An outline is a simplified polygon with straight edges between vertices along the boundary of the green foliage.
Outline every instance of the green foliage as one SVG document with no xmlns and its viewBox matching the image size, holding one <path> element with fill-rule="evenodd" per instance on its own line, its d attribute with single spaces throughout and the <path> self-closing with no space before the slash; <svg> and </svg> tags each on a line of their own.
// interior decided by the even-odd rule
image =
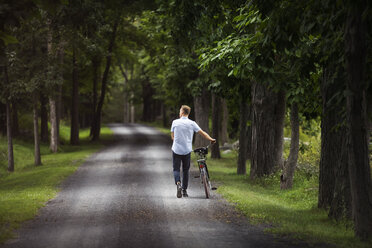
<svg viewBox="0 0 372 248">
<path fill-rule="evenodd" d="M 10 45 L 8 44 L 13 44 L 18 43 L 18 39 L 17 41 L 16 37 L 12 36 L 7 34 L 2 31 L 0 31 L 0 39 L 4 42 L 5 46 Z"/>
<path fill-rule="evenodd" d="M 319 174 L 319 168 L 321 147 L 320 126 L 320 119 L 313 119 L 307 120 L 302 116 L 300 131 L 300 143 L 298 160 L 296 170 L 297 168 L 297 173 L 309 179 L 309 178 L 313 177 L 317 178 Z M 284 136 L 288 138 L 291 137 L 291 130 L 289 120 L 289 116 L 287 113 L 285 121 Z M 285 140 L 284 145 L 284 149 L 283 153 L 285 159 L 287 159 L 289 155 L 290 145 L 290 140 Z"/>
</svg>

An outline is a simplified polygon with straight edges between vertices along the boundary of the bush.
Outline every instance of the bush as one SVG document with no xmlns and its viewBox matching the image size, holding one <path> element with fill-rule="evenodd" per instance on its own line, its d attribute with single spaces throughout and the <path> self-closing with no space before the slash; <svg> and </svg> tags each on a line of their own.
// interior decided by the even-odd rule
<svg viewBox="0 0 372 248">
<path fill-rule="evenodd" d="M 302 175 L 308 179 L 313 176 L 318 176 L 319 172 L 319 168 L 321 147 L 320 128 L 320 124 L 318 120 L 311 120 L 307 121 L 303 121 L 300 131 L 300 140 L 299 155 L 298 159 L 297 168 L 298 173 Z M 284 157 L 288 159 L 290 147 L 290 141 L 286 140 L 284 144 Z M 290 127 L 286 126 L 284 134 L 285 133 L 287 137 L 290 136 Z"/>
<path fill-rule="evenodd" d="M 305 143 L 301 142 L 300 145 L 300 149 L 297 167 L 300 173 L 304 174 L 308 178 L 312 176 L 317 176 L 319 173 L 320 154 L 321 148 L 321 144 L 320 139 L 314 138 L 313 137 L 309 143 Z"/>
</svg>

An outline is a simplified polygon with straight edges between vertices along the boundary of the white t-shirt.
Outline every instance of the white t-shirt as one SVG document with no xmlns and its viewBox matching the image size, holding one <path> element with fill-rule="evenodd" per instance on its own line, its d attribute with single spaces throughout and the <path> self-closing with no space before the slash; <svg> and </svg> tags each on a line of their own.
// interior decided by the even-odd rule
<svg viewBox="0 0 372 248">
<path fill-rule="evenodd" d="M 171 131 L 172 132 L 174 132 L 174 138 L 172 147 L 172 151 L 177 154 L 180 155 L 184 155 L 189 154 L 192 150 L 192 144 L 193 136 L 194 132 L 199 132 L 201 129 L 196 122 L 191 120 L 186 117 L 182 117 L 179 119 L 177 119 L 172 122 Z"/>
</svg>

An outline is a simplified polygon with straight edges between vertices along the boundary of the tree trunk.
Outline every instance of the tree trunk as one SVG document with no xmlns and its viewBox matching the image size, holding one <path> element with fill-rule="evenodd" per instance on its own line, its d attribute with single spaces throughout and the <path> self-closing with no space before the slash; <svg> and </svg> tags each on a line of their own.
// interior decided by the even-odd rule
<svg viewBox="0 0 372 248">
<path fill-rule="evenodd" d="M 114 21 L 112 36 L 111 34 L 108 50 L 108 54 L 106 57 L 106 64 L 102 79 L 101 88 L 101 92 L 100 99 L 99 99 L 94 117 L 92 128 L 92 140 L 98 140 L 100 135 L 101 121 L 101 115 L 105 96 L 106 92 L 108 77 L 110 69 L 112 57 L 112 51 L 113 49 L 116 36 L 117 29 L 119 22 L 120 18 L 116 18 L 115 23 Z"/>
<path fill-rule="evenodd" d="M 124 90 L 123 95 L 123 104 L 124 102 L 123 111 L 123 123 L 129 123 L 130 121 L 130 108 L 128 92 L 125 92 Z"/>
<path fill-rule="evenodd" d="M 8 156 L 8 170 L 9 172 L 13 172 L 14 170 L 14 163 L 13 146 L 12 133 L 11 126 L 12 128 L 11 121 L 11 110 L 10 103 L 11 102 L 7 101 L 6 106 L 7 125 L 7 130 Z M 5 68 L 5 76 L 7 79 L 7 74 L 6 67 Z"/>
<path fill-rule="evenodd" d="M 219 159 L 221 158 L 219 146 L 219 129 L 221 119 L 220 116 L 221 104 L 220 97 L 214 94 L 212 94 L 212 136 L 215 140 L 216 138 L 216 142 L 211 148 L 211 158 Z"/>
<path fill-rule="evenodd" d="M 240 110 L 239 131 L 239 151 L 237 165 L 237 174 L 240 174 L 245 175 L 246 173 L 247 147 L 250 141 L 247 137 L 247 124 L 250 108 L 249 109 L 249 104 L 247 102 L 247 98 L 243 96 L 241 96 L 240 103 Z"/>
<path fill-rule="evenodd" d="M 262 83 L 253 82 L 252 87 L 252 145 L 250 178 L 253 179 L 271 174 L 274 170 L 275 160 L 274 154 L 275 146 L 274 148 L 275 125 L 274 118 L 276 99 L 276 95 Z"/>
<path fill-rule="evenodd" d="M 346 136 L 345 138 L 346 129 L 344 124 L 343 111 L 346 101 L 342 94 L 335 98 L 338 92 L 344 92 L 344 80 L 343 75 L 337 75 L 337 79 L 332 79 L 335 71 L 339 71 L 337 68 L 332 70 L 324 68 L 321 82 L 322 106 L 321 141 L 321 154 L 319 172 L 319 183 L 318 206 L 320 208 L 329 209 L 329 217 L 338 220 L 344 217 L 350 218 L 350 202 L 351 198 L 349 178 L 347 167 L 348 161 L 346 147 Z"/>
<path fill-rule="evenodd" d="M 58 150 L 58 135 L 57 128 L 58 130 L 57 121 L 56 102 L 53 96 L 52 95 L 49 99 L 50 111 L 50 123 L 51 127 L 50 144 L 50 150 L 54 153 L 56 153 Z"/>
<path fill-rule="evenodd" d="M 247 116 L 249 124 L 247 127 L 246 132 L 247 145 L 246 154 L 247 154 L 246 157 L 247 159 L 251 159 L 252 147 L 252 121 L 251 123 L 252 115 L 252 107 L 251 103 L 248 107 L 248 116 Z"/>
<path fill-rule="evenodd" d="M 328 216 L 333 219 L 337 220 L 341 220 L 345 218 L 351 219 L 352 215 L 351 205 L 351 201 L 350 182 L 348 168 L 347 140 L 345 135 L 346 129 L 343 125 L 338 132 L 339 136 L 338 144 L 334 144 L 335 146 L 340 147 L 339 157 L 334 162 L 334 178 L 335 178 L 333 194 Z"/>
<path fill-rule="evenodd" d="M 57 108 L 56 103 L 55 94 L 53 91 L 49 97 L 50 115 L 51 134 L 50 139 L 50 148 L 53 153 L 56 153 L 58 149 L 58 135 Z M 47 38 L 47 48 L 48 56 L 50 57 L 54 56 L 52 54 L 52 37 L 51 22 L 48 18 L 47 23 L 48 27 Z"/>
<path fill-rule="evenodd" d="M 75 45 L 73 45 L 72 58 L 72 93 L 71 114 L 71 123 L 70 144 L 73 145 L 78 145 L 79 143 L 79 85 L 77 72 L 76 55 L 76 50 Z"/>
<path fill-rule="evenodd" d="M 124 77 L 124 82 L 123 99 L 123 123 L 129 123 L 130 119 L 130 111 L 129 107 L 128 94 L 125 90 L 125 87 L 128 85 L 129 81 L 127 74 L 124 70 L 122 65 L 119 62 L 119 68 L 121 72 L 123 77 Z"/>
<path fill-rule="evenodd" d="M 95 130 L 95 118 L 97 103 L 98 94 L 97 90 L 98 80 L 100 77 L 99 69 L 101 61 L 96 57 L 92 59 L 93 78 L 92 101 L 92 116 L 90 133 L 90 137 L 94 136 L 93 135 L 93 130 Z"/>
<path fill-rule="evenodd" d="M 362 17 L 363 12 L 367 7 L 367 1 L 359 1 L 349 5 L 345 29 L 345 54 L 347 77 L 347 85 L 349 94 L 347 94 L 347 132 L 348 164 L 351 187 L 352 205 L 355 233 L 361 239 L 366 240 L 372 237 L 372 197 L 371 178 L 368 151 L 367 131 L 366 96 L 367 83 L 366 78 L 366 57 L 367 51 L 366 47 L 367 19 Z"/>
<path fill-rule="evenodd" d="M 133 101 L 131 101 L 129 105 L 130 105 L 130 121 L 131 123 L 135 123 L 136 120 L 135 119 L 136 114 L 135 113 L 135 107 L 133 103 Z M 130 77 L 131 81 L 133 79 L 134 71 L 134 65 L 132 65 L 130 72 Z M 130 98 L 133 99 L 134 99 L 134 94 L 132 91 L 131 94 Z"/>
<path fill-rule="evenodd" d="M 62 117 L 62 97 L 62 84 L 60 84 L 57 89 L 56 104 L 56 110 L 57 128 L 57 143 L 60 144 L 61 144 L 60 139 L 60 121 Z"/>
<path fill-rule="evenodd" d="M 40 112 L 41 136 L 41 141 L 46 142 L 48 142 L 48 122 L 47 103 L 47 98 L 42 94 L 41 93 L 40 100 Z"/>
<path fill-rule="evenodd" d="M 8 170 L 9 172 L 13 172 L 14 170 L 14 163 L 13 146 L 12 127 L 12 123 L 11 104 L 9 100 L 7 100 L 6 103 L 6 125 L 7 131 L 8 159 Z M 7 65 L 4 65 L 3 68 L 4 78 L 5 84 L 9 85 L 9 80 L 7 68 Z"/>
<path fill-rule="evenodd" d="M 34 102 L 33 107 L 33 117 L 34 135 L 34 162 L 36 166 L 41 164 L 40 144 L 39 132 L 38 115 L 38 99 L 36 95 L 37 94 L 35 94 L 33 102 Z"/>
<path fill-rule="evenodd" d="M 297 164 L 299 148 L 299 118 L 298 107 L 297 103 L 293 102 L 291 108 L 291 115 L 290 119 L 291 123 L 291 136 L 290 153 L 288 159 L 285 164 L 283 172 L 280 179 L 281 181 L 281 186 L 280 184 L 281 189 L 291 189 L 293 184 L 293 180 L 295 169 Z"/>
<path fill-rule="evenodd" d="M 209 122 L 210 100 L 210 94 L 206 88 L 205 87 L 202 91 L 200 96 L 195 96 L 194 99 L 194 106 L 195 120 L 201 129 L 208 133 L 209 133 Z M 210 143 L 200 135 L 195 135 L 195 139 L 194 146 L 197 147 L 204 147 L 206 146 Z"/>
<path fill-rule="evenodd" d="M 135 107 L 132 103 L 130 106 L 130 123 L 135 123 Z"/>
<path fill-rule="evenodd" d="M 167 111 L 164 101 L 162 104 L 162 119 L 163 127 L 166 127 L 164 128 L 168 127 Z"/>
<path fill-rule="evenodd" d="M 0 131 L 3 136 L 6 136 L 7 129 L 6 122 L 6 105 L 0 102 Z"/>
<path fill-rule="evenodd" d="M 228 109 L 226 99 L 222 98 L 221 101 L 221 112 L 222 118 L 220 128 L 220 135 L 219 135 L 222 146 L 223 145 L 229 141 L 228 138 Z"/>
<path fill-rule="evenodd" d="M 284 124 L 286 108 L 286 98 L 285 93 L 284 91 L 280 91 L 277 95 L 277 103 L 275 107 L 275 133 L 274 142 L 275 142 L 274 146 L 275 148 L 274 152 L 275 160 L 275 166 L 281 169 L 283 168 L 283 157 L 284 129 Z"/>
<path fill-rule="evenodd" d="M 371 144 L 372 142 L 372 85 L 370 85 L 368 94 L 367 95 L 367 113 L 368 123 L 367 127 L 370 128 L 367 130 L 368 134 L 368 138 L 369 144 Z M 369 152 L 369 156 L 371 160 L 372 158 L 372 147 L 370 146 Z"/>
<path fill-rule="evenodd" d="M 63 104 L 62 97 L 62 89 L 63 91 L 62 83 L 61 83 L 57 86 L 56 103 L 56 108 L 57 128 L 57 143 L 60 144 L 60 121 L 62 117 Z M 64 39 L 60 40 L 58 47 L 59 65 L 62 69 L 63 68 L 64 62 L 64 44 L 63 40 Z M 63 70 L 60 70 L 59 77 L 60 82 L 63 82 Z"/>
<path fill-rule="evenodd" d="M 319 171 L 319 182 L 318 205 L 319 208 L 328 209 L 332 202 L 335 185 L 335 177 L 334 173 L 335 169 L 335 165 L 334 161 L 338 160 L 341 149 L 340 137 L 341 133 L 336 131 L 336 126 L 341 124 L 343 120 L 340 118 L 341 114 L 342 103 L 338 104 L 333 99 L 332 103 L 331 100 L 335 94 L 341 90 L 335 82 L 330 81 L 333 70 L 323 68 L 323 75 L 321 81 L 322 107 L 321 134 L 321 153 Z"/>
<path fill-rule="evenodd" d="M 131 104 L 130 102 L 130 121 L 131 123 L 135 123 L 135 107 L 132 102 Z M 132 99 L 134 96 L 133 92 L 131 95 Z"/>
<path fill-rule="evenodd" d="M 19 134 L 19 129 L 18 112 L 17 103 L 14 101 L 12 101 L 12 110 L 11 108 L 12 116 L 12 135 L 13 137 L 17 137 Z"/>
<path fill-rule="evenodd" d="M 127 123 L 128 123 L 128 108 L 126 100 L 127 98 L 125 93 L 123 93 L 123 119 L 122 119 L 124 124 Z"/>
<path fill-rule="evenodd" d="M 153 97 L 153 96 L 155 92 L 147 78 L 143 81 L 142 82 L 142 94 L 143 104 L 142 121 L 146 122 L 150 122 L 154 121 L 153 109 L 153 105 L 155 104 Z"/>
</svg>

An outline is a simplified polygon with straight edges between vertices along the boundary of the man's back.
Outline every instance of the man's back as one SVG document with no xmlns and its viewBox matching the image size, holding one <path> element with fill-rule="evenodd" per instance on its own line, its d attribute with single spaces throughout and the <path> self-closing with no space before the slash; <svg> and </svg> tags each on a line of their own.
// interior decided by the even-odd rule
<svg viewBox="0 0 372 248">
<path fill-rule="evenodd" d="M 173 121 L 171 129 L 171 132 L 174 132 L 174 139 L 172 147 L 172 151 L 177 154 L 182 155 L 189 154 L 192 150 L 192 141 L 194 132 L 197 132 L 201 130 L 199 126 L 195 122 L 191 120 L 186 117 L 182 117 L 179 119 L 177 119 Z"/>
</svg>

